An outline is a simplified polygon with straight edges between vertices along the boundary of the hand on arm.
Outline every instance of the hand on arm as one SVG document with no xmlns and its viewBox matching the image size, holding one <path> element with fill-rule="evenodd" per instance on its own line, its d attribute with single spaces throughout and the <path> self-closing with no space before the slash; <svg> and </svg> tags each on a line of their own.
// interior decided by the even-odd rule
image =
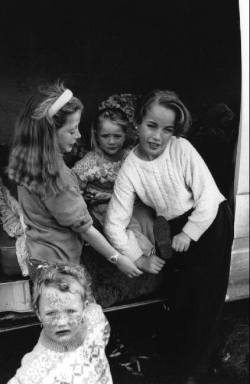
<svg viewBox="0 0 250 384">
<path fill-rule="evenodd" d="M 119 254 L 118 260 L 116 265 L 118 269 L 129 277 L 131 277 L 130 278 L 139 276 L 143 274 L 143 273 L 138 267 L 135 263 L 134 263 L 127 257 L 123 255 Z"/>
<path fill-rule="evenodd" d="M 188 250 L 190 245 L 191 239 L 186 233 L 182 232 L 180 232 L 180 233 L 174 236 L 172 242 L 172 248 L 177 252 L 181 252 L 186 251 Z"/>
<path fill-rule="evenodd" d="M 109 261 L 110 257 L 117 253 L 117 252 L 110 244 L 102 234 L 95 228 L 92 225 L 87 231 L 81 234 L 82 239 L 88 242 L 95 250 L 101 254 Z M 128 276 L 133 277 L 141 275 L 142 273 L 132 261 L 128 258 L 118 253 L 118 258 L 116 264 L 119 270 Z"/>
</svg>

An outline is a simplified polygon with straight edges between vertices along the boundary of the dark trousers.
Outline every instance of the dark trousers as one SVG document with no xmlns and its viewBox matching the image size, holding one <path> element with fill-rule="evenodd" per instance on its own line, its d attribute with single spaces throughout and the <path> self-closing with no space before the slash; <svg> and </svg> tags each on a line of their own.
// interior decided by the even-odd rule
<svg viewBox="0 0 250 384">
<path fill-rule="evenodd" d="M 183 352 L 184 360 L 184 367 L 191 373 L 202 373 L 207 371 L 210 359 L 217 347 L 219 326 L 221 321 L 227 288 L 230 268 L 231 253 L 231 249 L 233 237 L 233 218 L 227 200 L 220 204 L 217 215 L 213 223 L 197 242 L 192 241 L 189 250 L 181 253 L 175 252 L 172 259 L 168 263 L 166 267 L 166 275 L 167 288 L 170 301 L 170 312 L 173 320 L 171 333 L 175 331 L 175 335 L 182 334 L 181 338 L 176 337 L 175 342 L 180 342 L 179 351 Z M 190 212 L 188 212 L 182 216 L 169 221 L 172 236 L 180 232 L 186 222 Z"/>
</svg>

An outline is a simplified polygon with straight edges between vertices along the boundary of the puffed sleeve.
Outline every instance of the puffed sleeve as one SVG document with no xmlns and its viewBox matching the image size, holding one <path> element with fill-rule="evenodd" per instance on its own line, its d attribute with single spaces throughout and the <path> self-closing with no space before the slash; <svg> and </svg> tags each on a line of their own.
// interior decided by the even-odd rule
<svg viewBox="0 0 250 384">
<path fill-rule="evenodd" d="M 70 188 L 61 192 L 54 196 L 49 197 L 44 200 L 44 204 L 50 213 L 56 220 L 60 225 L 66 227 L 70 227 L 74 231 L 80 233 L 85 232 L 92 226 L 93 222 L 91 217 L 89 213 L 85 202 L 79 192 L 72 188 Z"/>
<path fill-rule="evenodd" d="M 70 227 L 74 231 L 78 233 L 82 233 L 87 231 L 91 227 L 93 223 L 92 219 L 89 213 L 85 202 L 80 192 L 78 184 L 76 179 L 69 170 L 66 174 L 65 188 L 56 194 L 52 193 L 47 193 L 44 199 L 44 203 L 46 207 L 50 213 L 56 220 L 60 225 L 66 227 Z"/>
</svg>

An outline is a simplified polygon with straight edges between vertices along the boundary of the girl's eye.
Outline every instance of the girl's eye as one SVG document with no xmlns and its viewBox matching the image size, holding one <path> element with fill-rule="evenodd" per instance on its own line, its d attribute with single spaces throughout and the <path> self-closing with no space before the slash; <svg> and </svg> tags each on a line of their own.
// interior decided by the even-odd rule
<svg viewBox="0 0 250 384">
<path fill-rule="evenodd" d="M 55 312 L 51 311 L 53 312 L 50 312 L 46 313 L 46 316 L 54 316 L 55 314 Z"/>
<path fill-rule="evenodd" d="M 166 127 L 165 129 L 164 127 L 164 132 L 167 133 L 173 133 L 173 128 L 171 127 Z"/>
<path fill-rule="evenodd" d="M 72 127 L 72 129 L 68 132 L 72 135 L 73 135 L 77 132 L 78 128 L 78 126 L 74 126 L 76 127 Z"/>
<path fill-rule="evenodd" d="M 76 312 L 74 309 L 70 309 L 66 311 L 70 314 L 72 314 Z"/>
</svg>

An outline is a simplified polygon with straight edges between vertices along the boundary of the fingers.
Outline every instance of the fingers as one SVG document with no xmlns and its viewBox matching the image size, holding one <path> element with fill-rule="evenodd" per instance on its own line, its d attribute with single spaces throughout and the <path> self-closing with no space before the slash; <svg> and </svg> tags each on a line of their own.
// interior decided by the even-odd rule
<svg viewBox="0 0 250 384">
<path fill-rule="evenodd" d="M 140 270 L 136 271 L 134 271 L 127 274 L 128 277 L 130 278 L 137 277 L 143 274 L 144 273 Z"/>
<path fill-rule="evenodd" d="M 158 274 L 162 269 L 162 267 L 155 266 L 151 266 L 150 272 L 153 274 Z"/>
<path fill-rule="evenodd" d="M 150 269 L 151 273 L 156 274 L 157 274 L 161 271 L 165 264 L 165 261 L 160 258 L 156 256 L 154 256 L 151 262 L 151 266 Z"/>
<path fill-rule="evenodd" d="M 178 237 L 178 235 L 174 237 L 172 243 L 172 247 L 176 252 L 180 252 L 187 251 L 189 249 L 190 243 L 190 242 L 183 241 L 183 240 Z"/>
<path fill-rule="evenodd" d="M 135 266 L 134 270 L 129 272 L 128 276 L 131 278 L 136 277 L 137 277 L 143 274 L 143 271 L 142 271 Z"/>
<path fill-rule="evenodd" d="M 176 252 L 183 252 L 184 250 L 184 245 L 179 243 L 174 243 L 173 242 L 172 247 Z"/>
<path fill-rule="evenodd" d="M 136 271 L 131 274 L 135 277 L 135 276 L 139 276 L 143 274 L 143 271 L 139 270 Z"/>
<path fill-rule="evenodd" d="M 154 256 L 154 260 L 155 264 L 156 265 L 162 268 L 165 264 L 165 260 L 162 260 L 164 259 L 157 257 L 159 256 Z"/>
</svg>

